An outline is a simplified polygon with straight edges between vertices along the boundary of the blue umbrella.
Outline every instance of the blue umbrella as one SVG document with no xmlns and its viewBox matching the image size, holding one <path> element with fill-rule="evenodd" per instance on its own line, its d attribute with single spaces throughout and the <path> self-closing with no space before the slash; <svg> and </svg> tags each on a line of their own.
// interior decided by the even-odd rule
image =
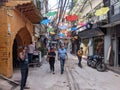
<svg viewBox="0 0 120 90">
<path fill-rule="evenodd" d="M 41 21 L 41 24 L 45 25 L 49 23 L 51 21 L 49 19 L 45 19 Z"/>
<path fill-rule="evenodd" d="M 63 26 L 59 26 L 58 28 L 61 29 L 65 29 L 69 28 L 65 25 L 61 25 Z"/>
<path fill-rule="evenodd" d="M 61 33 L 57 35 L 61 36 L 59 37 L 64 37 L 65 35 Z"/>
<path fill-rule="evenodd" d="M 71 30 L 74 31 L 78 29 L 76 27 L 72 27 Z"/>
</svg>

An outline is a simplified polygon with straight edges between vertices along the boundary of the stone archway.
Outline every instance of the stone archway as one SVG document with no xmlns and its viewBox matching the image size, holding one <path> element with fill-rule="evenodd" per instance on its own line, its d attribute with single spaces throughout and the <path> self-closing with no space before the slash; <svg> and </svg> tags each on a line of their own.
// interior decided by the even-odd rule
<svg viewBox="0 0 120 90">
<path fill-rule="evenodd" d="M 13 61 L 12 59 L 13 65 L 13 69 L 19 68 L 19 61 L 17 59 L 18 54 L 22 49 L 23 46 L 28 46 L 28 43 L 29 45 L 32 40 L 32 37 L 31 37 L 29 32 L 28 32 L 27 28 L 23 27 L 25 28 L 20 29 L 18 33 L 17 33 L 13 43 L 12 52 L 12 57 Z"/>
</svg>

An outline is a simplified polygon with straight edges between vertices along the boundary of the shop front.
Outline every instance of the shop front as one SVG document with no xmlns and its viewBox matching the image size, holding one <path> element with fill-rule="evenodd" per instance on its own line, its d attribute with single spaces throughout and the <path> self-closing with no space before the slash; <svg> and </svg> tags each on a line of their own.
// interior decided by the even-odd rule
<svg viewBox="0 0 120 90">
<path fill-rule="evenodd" d="M 116 63 L 117 61 L 117 66 L 119 66 L 120 68 L 120 25 L 117 25 L 116 28 L 116 33 L 117 45 L 116 49 L 117 51 L 117 60 Z"/>
<path fill-rule="evenodd" d="M 79 34 L 79 36 L 82 40 L 81 44 L 82 42 L 85 47 L 83 47 L 83 50 L 85 50 L 84 53 L 88 53 L 87 52 L 89 53 L 85 55 L 93 55 L 97 54 L 103 56 L 104 56 L 104 36 L 105 34 L 104 29 L 98 28 L 93 28 L 95 29 L 86 30 L 79 32 L 78 36 Z"/>
</svg>

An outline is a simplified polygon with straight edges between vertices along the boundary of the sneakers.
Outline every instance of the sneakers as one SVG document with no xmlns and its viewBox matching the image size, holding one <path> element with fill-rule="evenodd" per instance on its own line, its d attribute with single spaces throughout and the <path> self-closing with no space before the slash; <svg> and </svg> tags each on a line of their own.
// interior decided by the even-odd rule
<svg viewBox="0 0 120 90">
<path fill-rule="evenodd" d="M 63 74 L 63 71 L 61 71 L 61 74 Z"/>
<path fill-rule="evenodd" d="M 55 74 L 54 70 L 53 73 L 54 74 Z"/>
<path fill-rule="evenodd" d="M 78 65 L 81 69 L 82 67 L 82 65 L 78 63 Z"/>
</svg>

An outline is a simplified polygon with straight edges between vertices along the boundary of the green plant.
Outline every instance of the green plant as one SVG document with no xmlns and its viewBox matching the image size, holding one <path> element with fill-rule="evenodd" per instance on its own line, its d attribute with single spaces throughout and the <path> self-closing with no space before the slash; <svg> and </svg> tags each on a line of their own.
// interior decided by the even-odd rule
<svg viewBox="0 0 120 90">
<path fill-rule="evenodd" d="M 43 47 L 39 47 L 38 50 L 41 51 L 41 55 L 42 57 L 47 54 L 47 49 Z"/>
</svg>

